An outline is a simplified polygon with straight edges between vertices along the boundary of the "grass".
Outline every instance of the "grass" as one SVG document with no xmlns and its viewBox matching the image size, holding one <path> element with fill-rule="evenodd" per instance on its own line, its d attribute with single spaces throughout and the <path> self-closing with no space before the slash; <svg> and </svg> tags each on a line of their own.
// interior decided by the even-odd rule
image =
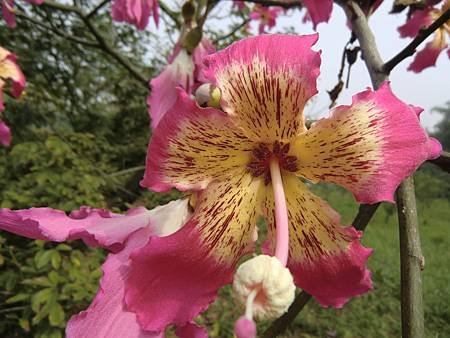
<svg viewBox="0 0 450 338">
<path fill-rule="evenodd" d="M 363 243 L 366 247 L 373 247 L 375 251 L 369 260 L 369 266 L 373 274 L 374 291 L 353 299 L 342 309 L 324 309 L 312 300 L 291 325 L 284 337 L 314 338 L 318 337 L 367 338 L 401 337 L 400 296 L 400 271 L 398 229 L 395 210 L 393 206 L 386 204 L 380 208 L 364 234 Z M 450 266 L 449 262 L 450 232 L 449 222 L 450 218 L 450 201 L 443 199 L 434 199 L 425 204 L 419 201 L 418 206 L 422 247 L 426 262 L 423 279 L 426 337 L 442 338 L 450 336 L 450 314 L 449 310 L 450 290 Z M 221 289 L 221 297 L 200 320 L 208 326 L 210 337 L 232 337 L 232 326 L 237 317 L 242 313 L 233 302 L 230 287 Z M 343 224 L 350 224 L 358 207 L 350 194 L 340 189 L 321 186 L 315 192 L 325 198 L 342 216 Z M 269 323 L 258 324 L 258 333 L 262 331 Z"/>
</svg>

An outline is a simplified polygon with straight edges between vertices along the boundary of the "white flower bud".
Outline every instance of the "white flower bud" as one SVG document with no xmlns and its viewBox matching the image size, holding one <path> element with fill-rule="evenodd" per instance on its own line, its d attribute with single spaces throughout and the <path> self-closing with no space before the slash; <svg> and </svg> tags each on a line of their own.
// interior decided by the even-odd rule
<svg viewBox="0 0 450 338">
<path fill-rule="evenodd" d="M 255 318 L 260 319 L 274 319 L 286 312 L 288 308 L 293 301 L 295 296 L 295 287 L 291 273 L 276 257 L 265 255 L 260 255 L 245 262 L 238 268 L 234 277 L 233 286 L 237 299 L 245 304 L 248 297 L 253 290 L 259 290 L 253 302 L 252 311 Z"/>
</svg>

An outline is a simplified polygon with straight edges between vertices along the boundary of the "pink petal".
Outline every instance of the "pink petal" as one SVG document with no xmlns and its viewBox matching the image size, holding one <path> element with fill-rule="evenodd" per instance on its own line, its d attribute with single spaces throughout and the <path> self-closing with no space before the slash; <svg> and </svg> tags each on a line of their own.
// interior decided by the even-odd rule
<svg viewBox="0 0 450 338">
<path fill-rule="evenodd" d="M 7 24 L 10 28 L 15 28 L 16 26 L 15 14 L 12 10 L 12 9 L 14 5 L 14 1 L 12 0 L 1 0 L 0 4 L 3 16 Z"/>
<path fill-rule="evenodd" d="M 428 27 L 433 21 L 432 12 L 432 8 L 427 8 L 429 9 L 415 11 L 410 19 L 403 25 L 397 28 L 401 37 L 414 37 L 419 33 L 420 29 Z"/>
<path fill-rule="evenodd" d="M 132 234 L 126 243 L 125 248 L 117 254 L 110 254 L 102 266 L 103 276 L 100 282 L 100 288 L 96 296 L 88 309 L 72 317 L 68 323 L 66 329 L 66 334 L 67 338 L 121 338 L 125 337 L 130 338 L 153 338 L 160 337 L 160 333 L 156 332 L 150 332 L 142 330 L 137 321 L 136 315 L 132 312 L 127 311 L 124 303 L 125 287 L 125 280 L 129 274 L 130 266 L 130 261 L 129 257 L 132 251 L 145 245 L 149 240 L 151 233 L 151 229 L 148 228 L 139 230 Z"/>
<path fill-rule="evenodd" d="M 198 325 L 194 323 L 189 323 L 185 325 L 177 328 L 176 333 L 178 337 L 183 338 L 208 338 L 208 334 L 205 328 Z"/>
<path fill-rule="evenodd" d="M 150 113 L 152 129 L 156 129 L 156 127 L 164 115 L 174 104 L 177 98 L 177 87 L 181 87 L 190 93 L 193 89 L 195 64 L 191 56 L 182 48 L 174 58 L 173 62 L 167 66 L 163 72 L 158 76 L 151 80 L 151 92 L 147 100 L 147 102 L 150 108 Z"/>
<path fill-rule="evenodd" d="M 68 240 L 81 239 L 89 246 L 101 246 L 107 248 L 112 251 L 116 252 L 122 249 L 125 241 L 131 233 L 139 229 L 149 227 L 152 223 L 152 219 L 159 209 L 148 210 L 144 208 L 131 209 L 126 215 L 113 214 L 101 209 L 83 209 L 73 212 L 69 217 L 62 211 L 46 208 L 32 208 L 22 210 L 12 211 L 8 209 L 0 209 L 0 228 L 13 233 L 30 238 L 60 242 Z M 155 234 L 170 230 L 164 229 L 152 229 Z M 187 202 L 178 202 L 180 208 L 183 208 Z"/>
<path fill-rule="evenodd" d="M 18 98 L 21 94 L 25 87 L 26 83 L 25 77 L 19 67 L 17 63 L 17 56 L 0 46 L 0 80 L 6 81 L 9 80 L 11 81 L 11 93 L 14 97 Z"/>
<path fill-rule="evenodd" d="M 326 181 L 341 185 L 353 192 L 359 203 L 373 203 L 381 201 L 393 201 L 393 194 L 401 181 L 411 174 L 426 160 L 438 157 L 442 148 L 437 141 L 429 137 L 421 127 L 417 116 L 420 109 L 403 103 L 393 94 L 387 82 L 374 92 L 370 90 L 355 95 L 351 106 L 341 106 L 332 110 L 330 118 L 319 120 L 304 134 L 299 136 L 292 148 L 292 155 L 300 159 L 297 163 L 297 174 L 313 181 Z"/>
<path fill-rule="evenodd" d="M 231 267 L 219 266 L 199 240 L 200 236 L 193 223 L 188 223 L 179 231 L 171 236 L 159 238 L 155 237 L 144 247 L 135 251 L 132 256 L 131 271 L 127 281 L 125 299 L 128 308 L 137 314 L 138 320 L 142 328 L 151 331 L 160 331 L 171 324 L 182 326 L 191 321 L 196 315 L 205 310 L 216 297 L 218 288 L 231 282 L 233 270 Z"/>
<path fill-rule="evenodd" d="M 263 196 L 264 183 L 262 179 L 254 179 L 249 173 L 234 174 L 223 182 L 215 181 L 199 194 L 198 200 L 194 213 L 188 223 L 179 231 L 167 237 L 159 238 L 155 237 L 144 247 L 134 252 L 132 256 L 131 272 L 126 284 L 126 304 L 130 310 L 137 313 L 139 322 L 144 329 L 154 331 L 160 330 L 171 324 L 182 326 L 191 321 L 196 315 L 205 310 L 216 297 L 218 288 L 231 282 L 235 265 L 241 257 L 253 249 L 253 234 Z"/>
<path fill-rule="evenodd" d="M 426 44 L 424 49 L 416 53 L 415 57 L 412 63 L 409 65 L 408 70 L 412 71 L 416 73 L 419 73 L 426 68 L 435 66 L 438 58 L 442 50 L 446 48 L 446 46 L 436 46 L 434 42 L 430 42 Z"/>
<path fill-rule="evenodd" d="M 373 250 L 364 248 L 360 243 L 361 232 L 357 232 L 353 227 L 343 228 L 351 242 L 348 247 L 340 253 L 326 257 L 319 258 L 310 262 L 293 262 L 288 265 L 295 278 L 295 283 L 304 290 L 311 294 L 321 305 L 326 307 L 331 306 L 337 308 L 341 308 L 350 298 L 364 294 L 372 289 L 371 272 L 365 268 L 366 262 Z"/>
<path fill-rule="evenodd" d="M 204 57 L 215 52 L 215 47 L 208 38 L 204 37 L 201 42 L 194 51 L 192 57 L 195 65 L 194 76 L 196 87 L 195 89 L 204 83 L 209 82 L 204 73 L 206 67 L 203 61 Z"/>
<path fill-rule="evenodd" d="M 293 274 L 296 285 L 315 297 L 318 302 L 325 306 L 340 307 L 352 297 L 362 294 L 372 289 L 370 274 L 366 267 L 366 261 L 373 250 L 362 247 L 359 240 L 361 234 L 351 227 L 343 227 L 340 223 L 339 216 L 325 201 L 314 195 L 300 179 L 291 174 L 284 173 L 283 176 L 287 205 L 289 212 L 289 257 L 287 266 Z M 263 209 L 268 223 L 269 241 L 262 250 L 273 252 L 275 237 L 273 193 L 268 195 Z"/>
<path fill-rule="evenodd" d="M 6 147 L 8 147 L 11 143 L 11 133 L 9 128 L 0 118 L 0 144 L 1 144 Z"/>
<path fill-rule="evenodd" d="M 328 22 L 331 16 L 333 5 L 333 0 L 303 0 L 303 4 L 307 9 L 310 17 L 313 23 L 314 29 L 316 29 L 317 25 L 322 22 Z"/>
<path fill-rule="evenodd" d="M 207 187 L 212 180 L 226 178 L 236 170 L 242 168 L 249 162 L 251 149 L 250 143 L 241 132 L 233 123 L 232 119 L 222 111 L 212 108 L 201 108 L 184 91 L 179 90 L 179 98 L 175 104 L 165 115 L 154 131 L 147 153 L 146 170 L 141 185 L 158 192 L 167 191 L 174 187 L 181 191 L 192 190 L 201 190 Z"/>
<path fill-rule="evenodd" d="M 115 0 L 112 5 L 112 16 L 115 21 L 122 22 L 126 22 L 134 25 L 140 30 L 144 30 L 148 24 L 148 22 L 150 15 L 154 15 L 155 22 L 157 25 L 158 21 L 158 7 L 153 0 Z"/>
<path fill-rule="evenodd" d="M 222 107 L 244 131 L 246 135 L 256 141 L 270 143 L 283 139 L 290 139 L 305 130 L 303 113 L 303 109 L 308 99 L 317 93 L 316 80 L 319 74 L 320 53 L 310 50 L 317 40 L 317 35 L 299 36 L 273 34 L 275 35 L 262 35 L 241 40 L 222 50 L 204 58 L 208 68 L 207 76 L 215 82 L 221 93 Z"/>
<path fill-rule="evenodd" d="M 100 288 L 95 298 L 88 309 L 71 318 L 67 326 L 66 331 L 68 338 L 124 338 L 151 338 L 164 337 L 164 329 L 160 332 L 151 332 L 142 330 L 134 313 L 127 310 L 124 300 L 125 292 L 125 281 L 128 277 L 130 272 L 130 254 L 137 249 L 142 248 L 149 240 L 151 236 L 167 235 L 179 229 L 189 215 L 187 205 L 187 200 L 178 200 L 152 210 L 151 222 L 156 226 L 141 229 L 131 234 L 125 244 L 124 249 L 117 254 L 109 254 L 102 267 L 103 276 L 100 282 Z"/>
</svg>

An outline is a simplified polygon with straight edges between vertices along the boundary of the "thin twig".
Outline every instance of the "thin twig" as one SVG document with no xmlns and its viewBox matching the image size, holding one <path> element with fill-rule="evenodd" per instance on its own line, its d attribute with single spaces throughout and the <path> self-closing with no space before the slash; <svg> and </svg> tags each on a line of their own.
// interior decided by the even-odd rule
<svg viewBox="0 0 450 338">
<path fill-rule="evenodd" d="M 236 26 L 227 34 L 214 40 L 213 43 L 215 45 L 221 41 L 227 39 L 231 37 L 238 31 L 247 25 L 250 21 L 249 17 L 248 19 L 247 17 L 243 22 Z"/>
<path fill-rule="evenodd" d="M 101 9 L 111 1 L 112 0 L 103 0 L 90 12 L 85 16 L 88 18 L 88 19 L 96 15 L 99 10 Z"/>
<path fill-rule="evenodd" d="M 178 29 L 181 27 L 180 17 L 179 13 L 176 12 L 171 10 L 163 1 L 159 1 L 159 7 L 167 16 L 171 18 L 171 19 Z"/>
<path fill-rule="evenodd" d="M 247 0 L 243 0 L 243 2 L 258 4 L 260 4 L 264 6 L 278 6 L 286 9 L 303 7 L 303 3 L 301 1 L 297 0 Z M 234 1 L 232 0 L 226 0 L 229 1 Z"/>
<path fill-rule="evenodd" d="M 146 88 L 148 88 L 148 78 L 144 75 L 139 70 L 135 69 L 133 65 L 125 58 L 120 54 L 108 43 L 104 37 L 91 21 L 81 14 L 80 17 L 83 21 L 92 34 L 98 42 L 102 49 L 110 55 L 134 76 Z"/>
<path fill-rule="evenodd" d="M 17 11 L 16 13 L 16 17 L 30 22 L 39 27 L 53 32 L 57 35 L 75 43 L 95 48 L 100 48 L 99 44 L 93 41 L 86 40 L 66 33 L 64 31 L 60 30 L 53 26 L 48 25 L 33 18 L 29 17 L 23 13 Z"/>
<path fill-rule="evenodd" d="M 132 173 L 139 171 L 144 171 L 146 167 L 144 166 L 137 166 L 135 167 L 134 167 L 126 169 L 112 173 L 107 175 L 109 177 L 115 177 L 127 174 Z"/>
<path fill-rule="evenodd" d="M 98 47 L 102 49 L 106 53 L 112 57 L 120 64 L 126 69 L 144 86 L 148 89 L 148 79 L 141 71 L 137 69 L 123 56 L 117 51 L 107 42 L 105 38 L 81 9 L 75 6 L 71 6 L 48 0 L 43 1 L 44 6 L 54 9 L 66 12 L 75 14 L 80 17 L 80 18 L 86 26 L 97 41 L 98 43 Z"/>
<path fill-rule="evenodd" d="M 447 9 L 442 15 L 431 24 L 428 28 L 420 30 L 417 36 L 400 52 L 392 58 L 392 59 L 385 63 L 382 69 L 384 73 L 389 74 L 392 70 L 396 66 L 405 59 L 411 56 L 416 52 L 416 48 L 425 40 L 438 29 L 446 23 L 450 18 L 450 9 Z"/>
<path fill-rule="evenodd" d="M 448 173 L 450 173 L 450 152 L 444 151 L 443 151 L 440 157 L 436 159 L 432 160 L 429 160 L 430 163 L 432 163 L 440 168 L 444 171 Z"/>
</svg>

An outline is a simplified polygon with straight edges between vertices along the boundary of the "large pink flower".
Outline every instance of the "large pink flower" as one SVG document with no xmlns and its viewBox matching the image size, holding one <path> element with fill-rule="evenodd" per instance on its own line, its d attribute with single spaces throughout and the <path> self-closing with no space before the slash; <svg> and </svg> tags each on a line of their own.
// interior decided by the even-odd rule
<svg viewBox="0 0 450 338">
<path fill-rule="evenodd" d="M 318 36 L 262 35 L 242 40 L 219 52 L 206 57 L 207 74 L 220 90 L 223 111 L 212 108 L 201 108 L 181 89 L 176 104 L 164 115 L 154 132 L 148 151 L 146 172 L 142 184 L 156 191 L 166 191 L 172 188 L 183 190 L 200 191 L 193 216 L 178 232 L 166 237 L 155 238 L 132 254 L 130 276 L 126 283 L 126 302 L 129 309 L 137 314 L 139 322 L 146 330 L 160 330 L 170 324 L 182 325 L 207 308 L 217 295 L 217 289 L 231 281 L 237 263 L 243 255 L 252 252 L 256 221 L 263 214 L 269 226 L 267 249 L 272 252 L 278 249 L 278 220 L 276 207 L 280 189 L 285 191 L 289 229 L 289 249 L 287 263 L 297 286 L 312 294 L 322 305 L 340 307 L 350 298 L 364 293 L 372 288 L 370 274 L 364 265 L 371 252 L 359 243 L 360 233 L 353 228 L 341 226 L 337 213 L 324 201 L 312 193 L 299 177 L 315 182 L 324 181 L 342 185 L 353 192 L 357 201 L 363 203 L 393 200 L 393 193 L 402 180 L 413 172 L 424 160 L 437 157 L 441 150 L 439 143 L 429 138 L 420 126 L 418 116 L 420 109 L 407 105 L 393 95 L 387 82 L 378 91 L 367 90 L 354 96 L 352 105 L 334 108 L 329 118 L 320 120 L 307 130 L 303 110 L 308 100 L 317 93 L 316 80 L 319 74 L 320 53 L 310 50 Z"/>
<path fill-rule="evenodd" d="M 253 20 L 259 21 L 259 34 L 264 33 L 268 28 L 269 30 L 276 25 L 276 20 L 279 14 L 284 11 L 282 7 L 268 7 L 260 5 L 255 5 L 252 11 L 249 16 Z"/>
<path fill-rule="evenodd" d="M 407 69 L 417 73 L 429 67 L 435 66 L 437 59 L 442 51 L 446 49 L 449 59 L 450 57 L 450 48 L 448 49 L 447 39 L 450 35 L 450 20 L 434 32 L 432 41 L 426 44 L 425 48 L 417 53 L 413 61 Z M 422 28 L 426 28 L 430 25 L 441 15 L 450 8 L 450 0 L 445 0 L 441 9 L 436 8 L 432 6 L 436 1 L 430 1 L 428 6 L 423 10 L 415 11 L 410 19 L 403 25 L 398 28 L 401 37 L 415 37 Z"/>
<path fill-rule="evenodd" d="M 147 99 L 151 121 L 152 128 L 155 128 L 163 116 L 172 106 L 176 102 L 177 96 L 177 87 L 183 88 L 187 93 L 194 94 L 195 89 L 200 85 L 206 81 L 203 74 L 203 70 L 204 66 L 202 62 L 203 57 L 215 51 L 214 47 L 208 39 L 203 38 L 201 42 L 195 49 L 191 56 L 183 47 L 176 46 L 174 51 L 168 61 L 169 63 L 161 74 L 155 78 L 151 80 L 150 84 L 151 88 L 151 92 Z"/>
<path fill-rule="evenodd" d="M 122 22 L 126 22 L 134 25 L 140 30 L 144 30 L 148 24 L 149 18 L 152 14 L 156 25 L 158 25 L 159 21 L 159 12 L 158 14 L 159 6 L 157 0 L 114 0 L 112 7 L 112 16 L 115 21 Z"/>
<path fill-rule="evenodd" d="M 8 26 L 12 28 L 16 27 L 15 15 L 14 8 L 14 0 L 0 0 L 0 8 L 2 12 L 3 16 Z M 44 0 L 24 0 L 29 3 L 38 5 L 42 4 Z"/>
<path fill-rule="evenodd" d="M 4 109 L 3 92 L 6 86 L 10 83 L 10 92 L 13 97 L 18 98 L 21 94 L 25 86 L 25 78 L 23 74 L 17 64 L 17 57 L 13 54 L 4 48 L 0 47 L 0 144 L 5 146 L 9 146 L 11 142 L 11 136 L 9 128 L 1 119 L 1 113 Z"/>
<path fill-rule="evenodd" d="M 156 331 L 146 331 L 142 329 L 137 320 L 136 315 L 128 310 L 124 302 L 125 283 L 130 271 L 130 255 L 136 250 L 144 246 L 155 237 L 166 236 L 178 230 L 190 214 L 187 200 L 178 200 L 151 210 L 140 208 L 131 209 L 124 215 L 116 214 L 100 209 L 83 208 L 73 212 L 68 216 L 63 212 L 48 208 L 35 208 L 24 210 L 12 211 L 8 209 L 0 209 L 0 228 L 7 231 L 30 238 L 60 242 L 68 240 L 81 239 L 90 246 L 101 246 L 111 251 L 102 267 L 103 273 L 98 293 L 88 309 L 71 318 L 66 329 L 67 337 L 72 338 L 92 337 L 99 338 L 151 338 L 164 337 L 164 330 Z M 187 338 L 196 337 L 206 337 L 206 331 L 194 324 L 189 322 L 177 328 L 178 336 Z"/>
</svg>

